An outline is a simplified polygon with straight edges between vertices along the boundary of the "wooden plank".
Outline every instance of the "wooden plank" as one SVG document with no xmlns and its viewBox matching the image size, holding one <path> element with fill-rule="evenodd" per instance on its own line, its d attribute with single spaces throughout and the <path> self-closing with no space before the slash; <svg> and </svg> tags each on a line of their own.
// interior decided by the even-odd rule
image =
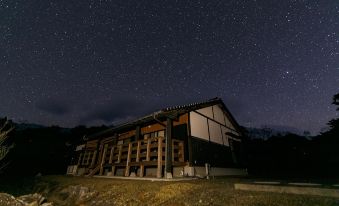
<svg viewBox="0 0 339 206">
<path fill-rule="evenodd" d="M 115 176 L 115 172 L 116 166 L 114 164 L 112 167 L 112 176 Z"/>
<path fill-rule="evenodd" d="M 184 142 L 181 141 L 179 144 L 180 148 L 178 151 L 179 158 L 179 162 L 184 162 L 185 161 L 184 158 Z"/>
<path fill-rule="evenodd" d="M 113 158 L 114 150 L 115 146 L 112 146 L 110 153 L 109 163 L 111 164 L 113 160 Z"/>
<path fill-rule="evenodd" d="M 95 164 L 96 157 L 97 153 L 96 149 L 94 152 L 90 166 L 90 168 L 93 168 Z"/>
<path fill-rule="evenodd" d="M 103 173 L 103 167 L 105 160 L 107 150 L 108 146 L 107 143 L 104 147 L 103 153 L 100 166 L 100 170 L 99 175 L 102 175 Z"/>
<path fill-rule="evenodd" d="M 138 141 L 137 150 L 136 158 L 136 162 L 139 162 L 140 158 L 140 151 L 141 141 Z"/>
<path fill-rule="evenodd" d="M 143 177 L 144 175 L 144 166 L 142 163 L 140 166 L 140 175 L 138 176 Z"/>
<path fill-rule="evenodd" d="M 131 159 L 132 145 L 132 143 L 129 143 L 128 150 L 127 162 L 126 163 L 125 176 L 128 177 L 130 172 L 130 164 L 129 166 Z"/>
<path fill-rule="evenodd" d="M 172 157 L 173 151 L 172 147 L 173 145 L 172 139 L 173 121 L 171 118 L 167 118 L 166 127 L 166 136 L 165 147 L 166 145 L 165 152 L 166 152 L 165 157 L 165 176 L 166 178 L 168 173 L 172 173 L 172 161 L 173 155 Z"/>
<path fill-rule="evenodd" d="M 77 165 L 79 166 L 80 165 L 82 161 L 83 153 L 80 153 Z"/>
<path fill-rule="evenodd" d="M 172 140 L 172 162 L 176 161 L 175 160 L 175 146 L 174 143 L 175 145 L 175 140 Z"/>
<path fill-rule="evenodd" d="M 158 156 L 157 171 L 157 178 L 161 178 L 162 176 L 162 154 L 163 156 L 162 147 L 162 139 L 163 138 L 159 137 L 158 142 Z"/>
<path fill-rule="evenodd" d="M 87 160 L 87 155 L 88 151 L 85 151 L 83 157 L 81 164 L 84 165 L 85 161 L 86 158 Z"/>
<path fill-rule="evenodd" d="M 118 159 L 117 163 L 120 163 L 121 161 L 122 147 L 122 145 L 119 145 L 119 148 Z"/>
<path fill-rule="evenodd" d="M 151 144 L 151 139 L 148 139 L 147 142 L 147 148 L 146 157 L 146 161 L 150 161 L 150 152 L 151 146 L 150 148 Z"/>
</svg>

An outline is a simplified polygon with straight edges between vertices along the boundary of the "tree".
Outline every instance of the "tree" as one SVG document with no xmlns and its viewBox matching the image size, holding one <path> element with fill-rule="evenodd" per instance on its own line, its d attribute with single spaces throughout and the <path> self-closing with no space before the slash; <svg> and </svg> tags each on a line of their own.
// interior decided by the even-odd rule
<svg viewBox="0 0 339 206">
<path fill-rule="evenodd" d="M 8 141 L 9 136 L 10 132 L 12 132 L 14 128 L 9 120 L 6 119 L 8 118 L 2 118 L 4 119 L 0 119 L 0 173 L 9 163 L 5 158 L 13 146 L 13 144 L 9 144 Z"/>
<path fill-rule="evenodd" d="M 337 110 L 339 111 L 339 93 L 333 96 L 333 100 L 332 104 L 337 105 L 338 106 Z"/>
<path fill-rule="evenodd" d="M 335 119 L 330 120 L 328 124 L 331 128 L 330 132 L 338 134 L 339 132 L 339 118 Z M 332 104 L 338 106 L 336 109 L 338 112 L 339 110 L 339 93 L 335 95 L 334 94 Z"/>
</svg>

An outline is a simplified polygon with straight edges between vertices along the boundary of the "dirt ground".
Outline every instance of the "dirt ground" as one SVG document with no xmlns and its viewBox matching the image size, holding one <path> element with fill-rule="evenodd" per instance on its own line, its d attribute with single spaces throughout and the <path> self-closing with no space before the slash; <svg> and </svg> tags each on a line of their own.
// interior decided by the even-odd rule
<svg viewBox="0 0 339 206">
<path fill-rule="evenodd" d="M 190 205 L 218 205 L 241 206 L 279 206 L 291 206 L 302 205 L 306 206 L 317 205 L 339 205 L 339 199 L 313 196 L 309 196 L 286 194 L 280 194 L 261 192 L 251 192 L 234 190 L 234 183 L 243 181 L 242 179 L 232 178 L 221 178 L 210 180 L 204 180 L 206 179 L 175 182 L 167 182 L 132 180 L 109 179 L 95 178 L 60 176 L 47 176 L 40 177 L 34 181 L 34 186 L 30 189 L 32 193 L 37 192 L 43 194 L 49 202 L 53 202 L 56 205 L 80 205 L 84 206 L 91 205 L 169 205 L 173 206 Z M 80 190 L 80 193 L 84 193 L 81 198 L 74 198 L 71 201 L 69 197 L 72 192 L 69 188 L 75 188 L 73 187 L 87 188 L 86 192 Z M 79 193 L 78 190 L 72 193 Z"/>
</svg>

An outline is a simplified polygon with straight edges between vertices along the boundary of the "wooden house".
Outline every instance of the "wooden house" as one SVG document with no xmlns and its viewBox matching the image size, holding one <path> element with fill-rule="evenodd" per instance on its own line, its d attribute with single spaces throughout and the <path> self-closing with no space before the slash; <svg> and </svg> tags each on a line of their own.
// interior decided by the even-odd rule
<svg viewBox="0 0 339 206">
<path fill-rule="evenodd" d="M 240 127 L 223 102 L 220 98 L 215 98 L 207 101 L 180 106 L 166 108 L 136 120 L 122 124 L 96 134 L 89 137 L 85 144 L 78 146 L 72 163 L 68 168 L 67 173 L 77 175 L 96 175 L 149 177 L 168 178 L 182 176 L 199 176 L 203 177 L 207 175 L 245 175 L 247 170 L 241 167 L 242 137 Z"/>
</svg>

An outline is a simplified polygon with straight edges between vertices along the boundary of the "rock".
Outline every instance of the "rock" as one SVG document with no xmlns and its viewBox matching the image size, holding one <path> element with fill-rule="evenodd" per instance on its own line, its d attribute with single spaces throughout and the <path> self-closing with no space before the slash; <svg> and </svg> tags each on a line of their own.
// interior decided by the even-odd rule
<svg viewBox="0 0 339 206">
<path fill-rule="evenodd" d="M 36 193 L 35 194 L 31 194 L 25 195 L 15 198 L 14 196 L 4 193 L 0 193 L 0 206 L 53 206 L 53 204 L 51 203 L 43 203 L 47 200 L 41 195 Z"/>
<path fill-rule="evenodd" d="M 0 193 L 0 205 L 3 206 L 25 206 L 25 203 L 21 202 L 21 201 L 16 199 L 14 196 L 4 193 Z"/>
<path fill-rule="evenodd" d="M 41 195 L 36 193 L 32 194 L 30 194 L 21 196 L 16 199 L 20 200 L 26 204 L 30 206 L 35 206 L 35 205 L 39 206 L 40 205 L 47 200 Z"/>
<path fill-rule="evenodd" d="M 90 189 L 86 187 L 79 185 L 75 185 L 77 186 L 70 186 L 60 191 L 59 195 L 60 195 L 62 200 L 71 204 L 72 203 L 76 204 L 83 203 L 89 201 L 98 194 L 97 193 L 96 191 L 90 191 Z"/>
<path fill-rule="evenodd" d="M 47 203 L 44 203 L 40 206 L 53 206 L 53 203 L 49 203 L 51 202 Z"/>
</svg>

